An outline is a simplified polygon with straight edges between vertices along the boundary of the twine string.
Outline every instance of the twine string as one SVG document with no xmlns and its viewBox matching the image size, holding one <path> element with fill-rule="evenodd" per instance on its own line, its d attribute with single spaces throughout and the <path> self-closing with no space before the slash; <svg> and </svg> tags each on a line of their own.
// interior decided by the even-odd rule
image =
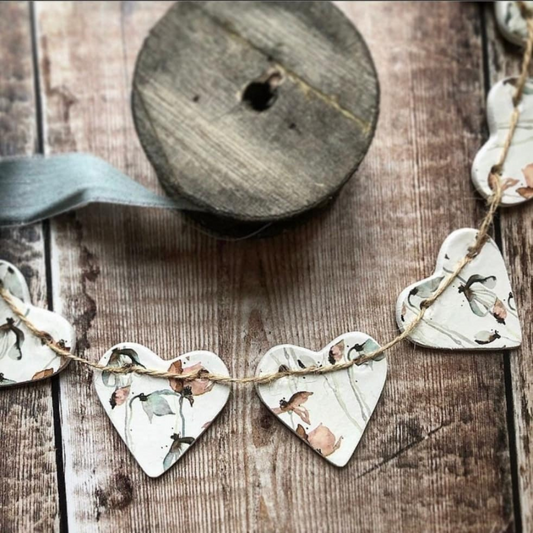
<svg viewBox="0 0 533 533">
<path fill-rule="evenodd" d="M 99 371 L 117 374 L 127 374 L 132 373 L 187 382 L 200 379 L 222 384 L 268 384 L 285 377 L 294 377 L 312 375 L 321 375 L 348 369 L 352 367 L 361 365 L 375 359 L 408 337 L 422 321 L 427 311 L 453 283 L 465 267 L 477 257 L 489 237 L 489 231 L 502 198 L 503 192 L 501 177 L 504 162 L 507 158 L 520 115 L 519 107 L 523 94 L 533 53 L 533 12 L 522 2 L 517 2 L 526 21 L 528 35 L 524 51 L 520 73 L 513 97 L 513 110 L 508 131 L 498 161 L 492 168 L 488 178 L 493 192 L 488 201 L 487 211 L 479 227 L 475 242 L 468 250 L 467 254 L 458 262 L 454 269 L 441 283 L 435 292 L 421 303 L 420 311 L 406 327 L 403 332 L 373 352 L 349 361 L 326 366 L 312 366 L 300 369 L 289 369 L 257 376 L 235 377 L 207 372 L 203 368 L 187 374 L 181 374 L 142 367 L 138 365 L 108 366 L 93 362 L 70 352 L 62 343 L 56 341 L 47 333 L 35 326 L 20 307 L 15 297 L 0 283 L 0 295 L 15 315 L 24 323 L 28 330 L 59 356 L 85 365 Z"/>
</svg>

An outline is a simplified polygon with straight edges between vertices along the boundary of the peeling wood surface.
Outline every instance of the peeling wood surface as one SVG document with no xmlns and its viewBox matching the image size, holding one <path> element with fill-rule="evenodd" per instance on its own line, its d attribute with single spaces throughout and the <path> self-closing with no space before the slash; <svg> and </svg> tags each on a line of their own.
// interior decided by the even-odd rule
<svg viewBox="0 0 533 533">
<path fill-rule="evenodd" d="M 2 256 L 33 273 L 31 285 L 36 303 L 46 304 L 46 280 L 49 275 L 50 303 L 77 326 L 79 354 L 95 361 L 112 345 L 122 340 L 141 342 L 168 360 L 191 349 L 212 349 L 224 359 L 232 375 L 251 374 L 263 354 L 275 344 L 290 343 L 318 350 L 341 333 L 358 329 L 383 342 L 395 335 L 394 306 L 399 291 L 432 272 L 441 241 L 456 228 L 476 225 L 484 210 L 469 181 L 471 161 L 486 136 L 483 20 L 488 19 L 489 74 L 496 79 L 507 68 L 488 13 L 473 4 L 435 3 L 430 16 L 424 3 L 357 3 L 340 5 L 368 42 L 382 86 L 380 117 L 374 141 L 360 170 L 331 209 L 288 233 L 260 241 L 223 242 L 202 235 L 173 213 L 95 205 L 50 222 L 50 245 L 45 247 L 41 228 L 1 234 Z M 97 400 L 88 370 L 73 365 L 57 379 L 60 463 L 55 463 L 51 384 L 47 383 L 2 392 L 2 440 L 10 443 L 0 465 L 2 477 L 0 529 L 8 531 L 68 528 L 73 531 L 144 530 L 253 531 L 513 531 L 531 523 L 528 384 L 532 370 L 523 356 L 532 349 L 528 345 L 507 364 L 503 353 L 449 355 L 405 344 L 390 353 L 390 372 L 382 398 L 351 463 L 342 471 L 328 465 L 285 429 L 262 406 L 251 388 L 234 388 L 226 409 L 193 449 L 161 479 L 148 479 L 130 456 Z M 135 57 L 148 31 L 169 7 L 166 2 L 37 2 L 35 6 L 37 69 L 42 100 L 43 144 L 46 152 L 88 151 L 99 155 L 154 190 L 160 188 L 136 138 L 128 105 Z M 0 139 L 13 138 L 1 153 L 31 153 L 36 137 L 37 110 L 34 105 L 28 5 L 0 3 L 0 25 L 9 9 L 11 24 L 0 27 L 0 60 L 9 49 L 9 68 L 22 68 L 22 76 L 0 74 Z M 501 232 L 527 339 L 532 339 L 526 304 L 532 299 L 529 281 L 532 212 L 526 208 L 502 212 Z M 519 473 L 515 469 L 512 419 L 516 420 Z M 511 375 L 515 415 L 506 409 Z M 14 94 L 28 93 L 28 103 L 4 105 L 15 100 Z M 57 504 L 63 483 L 67 497 Z M 51 271 L 45 272 L 44 248 Z"/>
<path fill-rule="evenodd" d="M 4 447 L 0 462 L 0 530 L 5 532 L 24 531 L 49 531 L 58 528 L 60 519 L 59 511 L 52 394 L 51 380 L 21 387 L 0 393 L 0 410 L 2 417 L 0 428 L 0 439 Z M 0 156 L 31 155 L 37 147 L 37 120 L 34 89 L 30 11 L 26 2 L 7 2 L 0 5 Z M 17 265 L 27 278 L 34 305 L 47 307 L 46 276 L 44 250 L 44 236 L 41 224 L 18 229 L 0 229 L 0 257 Z"/>
</svg>

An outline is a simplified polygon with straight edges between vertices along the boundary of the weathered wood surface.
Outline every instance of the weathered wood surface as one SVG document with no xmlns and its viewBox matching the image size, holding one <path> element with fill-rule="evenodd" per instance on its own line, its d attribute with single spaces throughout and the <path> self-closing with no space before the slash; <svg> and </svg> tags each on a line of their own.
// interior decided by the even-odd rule
<svg viewBox="0 0 533 533">
<path fill-rule="evenodd" d="M 425 3 L 342 3 L 341 7 L 367 39 L 381 80 L 382 98 L 378 130 L 366 160 L 331 210 L 291 232 L 263 241 L 222 242 L 207 238 L 170 213 L 98 205 L 52 221 L 49 258 L 52 305 L 76 324 L 80 354 L 97 361 L 112 344 L 124 339 L 143 343 L 167 359 L 192 349 L 211 349 L 223 357 L 233 375 L 251 374 L 268 347 L 286 342 L 317 349 L 347 330 L 362 330 L 382 342 L 396 334 L 393 308 L 400 289 L 432 272 L 441 241 L 455 228 L 475 225 L 483 211 L 469 181 L 471 160 L 485 139 L 483 12 L 474 4 L 435 3 L 429 16 Z M 340 471 L 320 459 L 267 413 L 251 388 L 235 388 L 223 413 L 190 453 L 163 477 L 152 481 L 139 469 L 107 419 L 94 392 L 90 372 L 74 365 L 60 376 L 61 450 L 65 467 L 54 470 L 53 457 L 35 447 L 35 433 L 16 433 L 36 420 L 19 407 L 19 426 L 7 415 L 0 431 L 10 442 L 23 438 L 25 445 L 9 446 L 0 467 L 3 479 L 13 480 L 2 487 L 2 503 L 12 504 L 2 525 L 13 530 L 67 526 L 73 531 L 143 530 L 220 531 L 512 531 L 519 528 L 518 494 L 513 494 L 514 440 L 508 426 L 504 355 L 500 353 L 448 355 L 404 344 L 390 353 L 390 371 L 383 395 L 352 462 Z M 158 182 L 136 139 L 128 102 L 135 56 L 150 28 L 169 7 L 165 2 L 90 3 L 36 3 L 38 71 L 43 100 L 44 144 L 47 152 L 90 151 L 104 158 L 155 190 Z M 517 214 L 503 212 L 504 223 L 522 217 L 503 231 L 517 297 L 523 307 L 531 295 L 528 278 L 532 212 L 526 207 Z M 522 516 L 531 517 L 527 384 L 528 363 L 517 354 L 512 358 L 516 407 L 523 396 L 526 408 L 516 416 L 519 423 Z M 31 395 L 42 394 L 32 405 L 46 405 L 47 384 L 2 393 L 6 408 L 27 404 Z M 34 472 L 46 471 L 66 484 L 66 501 L 58 515 L 56 484 L 47 483 L 45 495 L 39 494 Z M 43 295 L 46 277 L 42 262 L 42 240 L 38 231 L 36 269 L 31 288 Z M 1 241 L 13 262 L 25 261 L 17 234 Z M 41 432 L 51 424 L 51 407 L 39 426 Z M 13 25 L 0 39 L 15 39 Z M 521 313 L 526 339 L 532 331 Z M 31 69 L 23 76 L 31 91 Z M 43 441 L 51 448 L 53 434 Z M 23 141 L 18 151 L 29 150 Z"/>
<path fill-rule="evenodd" d="M 531 318 L 533 314 L 532 269 L 533 245 L 533 206 L 529 203 L 518 207 L 503 210 L 500 222 L 504 254 L 508 265 L 514 290 L 522 320 L 523 336 L 523 344 L 520 352 L 514 352 L 509 356 L 508 371 L 508 392 L 512 407 L 509 415 L 514 423 L 513 452 L 516 451 L 515 482 L 515 490 L 519 496 L 518 508 L 520 509 L 523 531 L 533 531 L 533 440 L 530 435 L 533 430 L 533 363 L 531 356 L 533 349 L 533 324 Z M 509 44 L 499 33 L 491 10 L 485 10 L 485 16 L 489 46 L 487 56 L 489 86 L 506 76 L 513 75 L 520 71 L 522 53 L 519 47 Z"/>
<path fill-rule="evenodd" d="M 220 217 L 225 224 L 254 222 L 260 227 L 276 221 L 292 219 L 331 200 L 357 167 L 368 149 L 376 124 L 379 89 L 375 70 L 367 48 L 353 24 L 331 3 L 245 2 L 237 6 L 232 2 L 179 2 L 174 4 L 152 30 L 143 45 L 135 68 L 132 96 L 134 121 L 142 144 L 168 194 L 186 198 L 209 213 L 210 217 L 194 214 L 196 218 L 220 230 Z"/>
<path fill-rule="evenodd" d="M 49 531 L 59 526 L 58 482 L 57 477 L 51 380 L 6 391 L 0 394 L 0 411 L 2 415 L 0 434 L 3 450 L 0 461 L 1 482 L 0 489 L 0 530 L 5 532 L 18 531 Z M 33 153 L 37 147 L 37 121 L 34 88 L 33 66 L 31 45 L 32 41 L 29 8 L 27 2 L 0 4 L 0 156 L 13 156 Z M 43 232 L 40 224 L 20 229 L 0 230 L 0 257 L 16 264 L 26 276 L 35 305 L 46 307 L 47 298 Z"/>
</svg>

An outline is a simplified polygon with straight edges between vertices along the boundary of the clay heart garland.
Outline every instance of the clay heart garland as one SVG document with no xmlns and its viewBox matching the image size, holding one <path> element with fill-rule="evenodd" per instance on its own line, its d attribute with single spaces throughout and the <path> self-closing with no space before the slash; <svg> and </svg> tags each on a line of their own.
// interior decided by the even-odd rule
<svg viewBox="0 0 533 533">
<path fill-rule="evenodd" d="M 158 477 L 175 464 L 209 426 L 226 404 L 230 390 L 228 386 L 201 379 L 188 383 L 176 380 L 152 377 L 138 374 L 116 374 L 97 370 L 94 374 L 94 384 L 100 400 L 111 421 L 128 448 L 146 474 L 151 477 Z M 205 351 L 190 352 L 169 361 L 163 360 L 148 348 L 135 343 L 122 343 L 110 349 L 102 358 L 100 364 L 108 366 L 122 366 L 126 364 L 140 365 L 148 368 L 186 374 L 202 369 L 217 374 L 228 375 L 228 370 L 220 358 L 213 353 Z"/>
<path fill-rule="evenodd" d="M 385 383 L 387 372 L 387 359 L 382 355 L 378 359 L 329 374 L 285 377 L 271 383 L 255 385 L 261 400 L 278 419 L 325 459 L 338 467 L 345 466 L 353 454 L 359 442 L 379 399 Z M 290 369 L 300 369 L 304 367 L 330 365 L 358 358 L 379 348 L 379 344 L 366 334 L 357 332 L 341 335 L 318 353 L 292 345 L 280 345 L 269 350 L 260 361 L 256 374 L 260 375 Z"/>
<path fill-rule="evenodd" d="M 515 1 L 498 1 L 493 3 L 495 4 L 495 14 L 498 27 L 501 32 L 508 41 L 514 44 L 523 45 L 526 43 L 527 35 L 527 23 L 517 2 Z M 529 9 L 533 9 L 533 1 L 525 1 L 523 2 Z"/>
<path fill-rule="evenodd" d="M 533 79 L 529 78 L 525 84 L 520 107 L 520 114 L 518 122 L 509 151 L 502 169 L 502 179 L 503 193 L 501 204 L 505 206 L 510 206 L 524 202 L 533 198 L 533 136 L 531 132 L 531 125 L 533 121 Z M 517 78 L 507 78 L 494 85 L 489 94 L 487 102 L 487 114 L 490 136 L 488 140 L 475 157 L 472 168 L 472 180 L 477 190 L 486 198 L 490 197 L 493 191 L 490 176 L 491 169 L 497 162 L 501 154 L 502 148 L 509 131 L 509 118 L 513 111 L 513 99 Z"/>
<path fill-rule="evenodd" d="M 478 256 L 466 265 L 459 276 L 427 311 L 422 321 L 408 337 L 412 342 L 421 346 L 445 349 L 474 350 L 518 347 L 521 343 L 521 329 L 514 298 L 503 258 L 494 241 L 490 238 L 484 246 Z M 465 228 L 452 232 L 444 242 L 438 255 L 435 273 L 431 276 L 406 288 L 400 295 L 397 301 L 396 314 L 397 322 L 401 332 L 418 315 L 421 303 L 436 291 L 443 279 L 453 271 L 457 263 L 467 254 L 469 247 L 474 244 L 478 231 L 474 229 Z"/>
<path fill-rule="evenodd" d="M 50 377 L 64 369 L 69 361 L 59 356 L 48 347 L 42 343 L 40 339 L 27 329 L 23 322 L 16 316 L 4 300 L 0 298 L 0 386 L 4 387 L 23 384 L 32 381 L 36 381 Z M 29 290 L 24 278 L 18 269 L 6 261 L 0 261 L 0 278 L 3 287 L 9 291 L 16 300 L 18 305 L 37 328 L 48 333 L 67 348 L 73 348 L 75 343 L 75 337 L 73 328 L 64 318 L 53 312 L 35 307 L 31 303 Z"/>
</svg>

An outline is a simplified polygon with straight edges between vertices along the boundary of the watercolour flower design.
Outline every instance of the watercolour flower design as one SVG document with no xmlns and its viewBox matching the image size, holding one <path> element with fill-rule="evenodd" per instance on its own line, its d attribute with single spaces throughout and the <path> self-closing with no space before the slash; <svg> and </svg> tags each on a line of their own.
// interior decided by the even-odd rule
<svg viewBox="0 0 533 533">
<path fill-rule="evenodd" d="M 412 288 L 409 292 L 407 300 L 410 305 L 417 305 L 413 303 L 413 298 L 416 297 L 422 300 L 424 300 L 432 296 L 434 292 L 438 289 L 443 280 L 445 276 L 436 276 L 435 278 L 431 278 Z"/>
<path fill-rule="evenodd" d="M 516 192 L 525 199 L 529 200 L 533 198 L 533 163 L 530 163 L 521 170 L 524 178 L 524 186 L 516 188 Z M 502 179 L 500 184 L 503 192 L 514 187 L 518 184 L 521 184 L 521 180 L 515 178 L 507 177 Z M 495 191 L 497 183 L 495 181 L 494 174 L 491 173 L 489 177 L 489 183 L 491 190 Z"/>
<path fill-rule="evenodd" d="M 22 348 L 25 338 L 23 331 L 15 325 L 15 321 L 12 317 L 8 317 L 5 323 L 0 326 L 0 359 L 7 355 L 13 359 L 19 360 L 23 358 Z"/>
<path fill-rule="evenodd" d="M 3 373 L 0 373 L 0 387 L 3 386 L 15 384 L 17 383 L 16 381 L 6 378 Z"/>
<path fill-rule="evenodd" d="M 110 400 L 110 404 L 112 408 L 123 405 L 127 400 L 130 394 L 131 386 L 127 384 L 127 386 L 117 388 L 112 394 Z"/>
<path fill-rule="evenodd" d="M 164 468 L 167 469 L 171 467 L 179 458 L 183 453 L 183 445 L 191 446 L 196 440 L 192 437 L 181 437 L 179 433 L 174 433 L 171 437 L 172 443 L 168 452 L 164 459 L 163 464 Z"/>
<path fill-rule="evenodd" d="M 490 344 L 499 339 L 501 339 L 501 336 L 496 329 L 493 331 L 481 331 L 475 334 L 474 339 L 477 344 L 481 345 L 485 345 Z"/>
<path fill-rule="evenodd" d="M 301 418 L 304 423 L 311 424 L 309 412 L 303 405 L 313 393 L 305 391 L 300 391 L 292 395 L 288 402 L 282 398 L 279 402 L 279 407 L 271 408 L 271 409 L 274 414 L 293 413 Z"/>
<path fill-rule="evenodd" d="M 363 356 L 368 355 L 377 351 L 380 347 L 378 343 L 371 338 L 369 338 L 363 343 L 357 344 L 359 343 L 354 344 L 349 350 L 347 356 L 348 360 L 353 360 Z M 370 360 L 366 363 L 372 369 L 374 363 L 382 360 L 386 357 L 385 353 L 381 353 Z M 355 351 L 355 356 L 351 354 Z"/>
<path fill-rule="evenodd" d="M 513 295 L 503 257 L 493 240 L 489 239 L 475 258 L 465 266 L 442 295 L 426 311 L 419 324 L 409 335 L 409 339 L 422 346 L 451 349 L 511 348 L 521 343 L 521 330 Z M 444 280 L 453 273 L 457 264 L 467 253 L 476 240 L 477 230 L 465 228 L 454 232 L 443 243 L 438 257 L 436 271 L 432 276 L 410 286 L 400 294 L 397 304 L 397 323 L 402 332 L 418 315 L 425 300 L 434 294 Z"/>
<path fill-rule="evenodd" d="M 44 379 L 50 377 L 54 374 L 54 370 L 52 368 L 49 368 L 44 370 L 35 373 L 31 380 L 37 380 Z"/>
<path fill-rule="evenodd" d="M 497 23 L 502 34 L 511 42 L 517 45 L 523 45 L 527 38 L 527 26 L 526 21 L 522 13 L 521 9 L 516 1 L 499 1 L 494 3 Z M 526 1 L 523 3 L 531 9 L 533 9 L 533 1 Z"/>
<path fill-rule="evenodd" d="M 331 430 L 320 423 L 317 427 L 307 434 L 305 430 L 301 424 L 297 424 L 296 433 L 299 437 L 308 442 L 310 446 L 323 456 L 328 457 L 340 448 L 343 438 L 342 436 L 337 439 Z"/>
<path fill-rule="evenodd" d="M 287 376 L 270 383 L 256 385 L 256 389 L 262 401 L 279 420 L 329 463 L 341 467 L 348 462 L 359 442 L 377 404 L 385 382 L 387 370 L 387 361 L 383 353 L 378 358 L 360 365 L 352 365 L 337 372 Z M 257 375 L 314 367 L 318 368 L 340 365 L 376 351 L 380 348 L 374 339 L 363 333 L 348 333 L 339 337 L 318 353 L 294 345 L 283 345 L 272 348 L 263 357 L 258 366 Z"/>
<path fill-rule="evenodd" d="M 25 324 L 23 318 L 17 316 L 7 303 L 0 299 L 0 386 L 4 387 L 46 379 L 52 376 L 67 366 L 68 360 L 55 353 L 41 338 L 30 331 Z M 23 317 L 29 319 L 37 329 L 44 332 L 57 341 L 57 345 L 69 351 L 74 342 L 74 333 L 71 325 L 63 318 L 57 314 L 50 311 L 32 306 L 28 287 L 22 274 L 18 269 L 6 261 L 0 260 L 0 285 L 14 297 L 17 306 L 21 311 Z"/>
<path fill-rule="evenodd" d="M 458 292 L 466 297 L 472 311 L 476 315 L 480 317 L 484 317 L 490 312 L 496 318 L 497 322 L 504 324 L 507 312 L 502 302 L 492 290 L 496 285 L 496 276 L 490 275 L 485 277 L 475 274 L 469 277 L 466 283 L 459 285 Z"/>
<path fill-rule="evenodd" d="M 190 380 L 164 379 L 132 372 L 124 374 L 100 371 L 94 373 L 94 383 L 100 400 L 113 425 L 144 471 L 151 477 L 158 477 L 179 460 L 190 448 L 216 417 L 228 399 L 229 388 L 200 378 Z M 99 363 L 105 366 L 137 366 L 188 375 L 198 371 L 202 373 L 213 372 L 223 375 L 228 375 L 227 367 L 213 352 L 191 352 L 170 361 L 163 360 L 146 347 L 133 343 L 122 343 L 110 349 L 101 359 Z"/>
<path fill-rule="evenodd" d="M 14 296 L 25 303 L 30 303 L 30 294 L 24 278 L 20 271 L 6 261 L 0 260 L 0 280 L 3 287 L 9 291 Z"/>
<path fill-rule="evenodd" d="M 132 398 L 129 403 L 130 410 L 135 400 L 139 400 L 144 411 L 147 416 L 151 424 L 154 416 L 158 417 L 175 414 L 165 396 L 173 396 L 176 394 L 165 389 L 149 393 L 151 394 L 140 393 Z"/>
<path fill-rule="evenodd" d="M 339 362 L 343 359 L 345 350 L 345 346 L 344 341 L 340 341 L 340 342 L 331 347 L 328 354 L 328 362 L 333 365 L 338 362 Z"/>
<path fill-rule="evenodd" d="M 521 111 L 507 157 L 501 169 L 502 205 L 507 206 L 518 204 L 533 199 L 533 137 L 531 129 L 531 124 L 533 120 L 533 79 L 529 79 L 524 86 L 520 107 Z M 489 198 L 495 190 L 496 180 L 493 170 L 497 162 L 509 130 L 509 118 L 513 109 L 513 96 L 516 90 L 518 78 L 510 77 L 500 81 L 493 86 L 489 94 L 487 104 L 487 115 L 490 132 L 490 137 L 477 154 L 472 164 L 472 179 L 476 188 L 485 198 Z"/>
<path fill-rule="evenodd" d="M 145 367 L 140 361 L 139 357 L 135 350 L 124 347 L 118 347 L 113 349 L 106 366 L 112 367 L 135 366 Z M 131 384 L 132 374 L 121 374 L 105 371 L 102 374 L 102 381 L 107 386 L 121 388 L 129 384 Z"/>
<path fill-rule="evenodd" d="M 200 378 L 195 379 L 189 382 L 170 378 L 169 383 L 172 389 L 176 392 L 184 395 L 192 406 L 194 403 L 194 396 L 200 396 L 210 391 L 214 387 L 214 382 Z M 185 368 L 184 368 L 181 359 L 169 365 L 168 371 L 185 376 L 200 371 L 200 374 L 209 372 L 200 363 L 197 363 Z"/>
<path fill-rule="evenodd" d="M 522 171 L 525 181 L 526 186 L 517 188 L 517 192 L 523 197 L 528 200 L 533 198 L 533 163 L 528 164 Z"/>
<path fill-rule="evenodd" d="M 106 386 L 115 388 L 109 400 L 112 409 L 125 403 L 129 396 L 133 378 L 133 374 L 122 374 L 105 371 L 102 374 L 102 381 Z M 106 366 L 112 367 L 137 366 L 145 367 L 140 361 L 139 357 L 135 350 L 125 347 L 118 347 L 113 349 Z"/>
</svg>

